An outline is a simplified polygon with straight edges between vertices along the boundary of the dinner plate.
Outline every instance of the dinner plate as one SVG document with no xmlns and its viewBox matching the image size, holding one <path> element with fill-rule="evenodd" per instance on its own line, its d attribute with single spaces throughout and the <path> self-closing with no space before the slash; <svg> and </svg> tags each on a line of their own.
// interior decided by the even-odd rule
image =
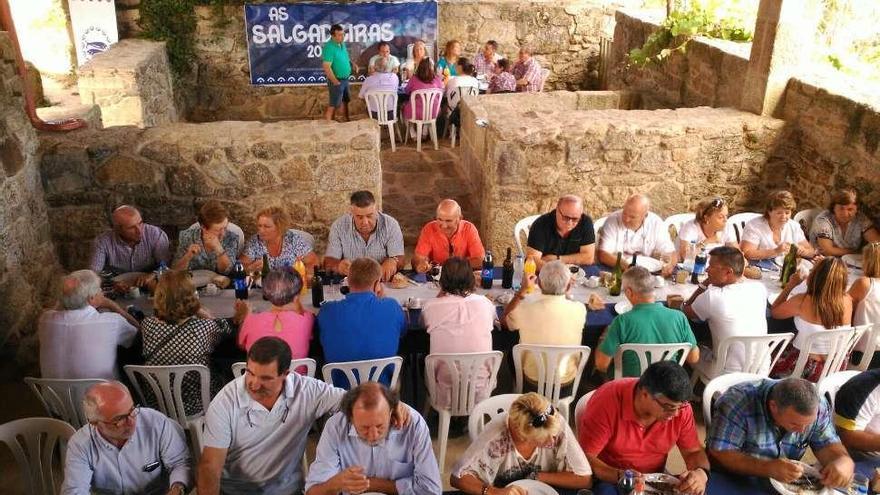
<svg viewBox="0 0 880 495">
<path fill-rule="evenodd" d="M 663 267 L 663 262 L 657 259 L 647 256 L 638 256 L 636 260 L 636 265 L 640 266 L 647 269 L 648 271 L 652 273 L 660 271 Z"/>
<path fill-rule="evenodd" d="M 629 311 L 633 308 L 631 304 L 628 300 L 624 300 L 616 303 L 614 307 L 615 312 L 619 315 Z"/>
<path fill-rule="evenodd" d="M 509 483 L 506 487 L 517 486 L 526 489 L 529 495 L 559 495 L 555 489 L 549 485 L 540 481 L 528 479 L 522 479 Z"/>
<path fill-rule="evenodd" d="M 132 285 L 138 277 L 149 275 L 148 273 L 142 272 L 128 272 L 116 276 L 111 279 L 115 282 L 121 282 L 127 284 Z"/>
<path fill-rule="evenodd" d="M 678 485 L 680 481 L 677 477 L 664 473 L 650 473 L 644 475 L 645 487 L 645 492 L 660 495 L 671 495 L 675 493 L 674 487 Z M 668 490 L 663 490 L 657 485 L 652 485 L 652 483 L 667 483 L 671 489 Z"/>
<path fill-rule="evenodd" d="M 211 270 L 193 270 L 192 273 L 192 282 L 196 288 L 200 288 L 205 286 L 212 282 L 213 279 L 219 275 Z"/>
<path fill-rule="evenodd" d="M 834 490 L 824 487 L 819 490 L 809 490 L 790 484 L 782 482 L 772 478 L 769 479 L 771 485 L 776 491 L 782 495 L 834 495 Z M 796 461 L 791 461 L 802 465 L 805 473 L 819 478 L 819 470 L 815 467 L 803 462 L 794 460 Z"/>
<path fill-rule="evenodd" d="M 862 254 L 846 254 L 840 258 L 849 266 L 861 269 L 862 267 Z"/>
</svg>

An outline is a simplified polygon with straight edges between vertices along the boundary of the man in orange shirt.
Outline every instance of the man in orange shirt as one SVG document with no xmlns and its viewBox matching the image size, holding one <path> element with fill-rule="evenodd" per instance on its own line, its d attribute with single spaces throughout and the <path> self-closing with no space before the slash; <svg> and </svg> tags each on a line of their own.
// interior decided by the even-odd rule
<svg viewBox="0 0 880 495">
<path fill-rule="evenodd" d="M 426 224 L 421 231 L 414 253 L 412 261 L 413 269 L 420 273 L 424 273 L 430 268 L 431 264 L 441 264 L 453 256 L 468 259 L 474 269 L 480 269 L 485 252 L 478 232 L 473 223 L 462 219 L 462 213 L 460 205 L 452 199 L 445 199 L 437 206 L 436 219 Z"/>
</svg>

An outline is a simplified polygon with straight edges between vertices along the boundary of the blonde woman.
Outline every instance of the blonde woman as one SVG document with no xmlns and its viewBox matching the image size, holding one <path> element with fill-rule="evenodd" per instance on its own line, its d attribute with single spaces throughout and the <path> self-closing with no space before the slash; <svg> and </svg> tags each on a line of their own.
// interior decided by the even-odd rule
<svg viewBox="0 0 880 495">
<path fill-rule="evenodd" d="M 299 257 L 306 266 L 307 284 L 310 279 L 318 259 L 305 238 L 298 232 L 290 228 L 291 221 L 286 212 L 278 207 L 268 207 L 257 213 L 257 234 L 249 239 L 239 259 L 249 272 L 261 270 L 263 263 L 262 258 L 264 254 L 268 255 L 270 270 L 281 270 L 291 267 Z"/>
<path fill-rule="evenodd" d="M 784 351 L 771 372 L 772 377 L 783 377 L 791 375 L 808 336 L 820 331 L 851 325 L 853 303 L 851 297 L 846 293 L 847 281 L 847 269 L 845 263 L 838 258 L 825 258 L 818 262 L 807 277 L 807 292 L 789 297 L 791 292 L 802 280 L 798 272 L 794 273 L 787 284 L 771 306 L 771 316 L 777 319 L 794 318 L 797 335 L 790 345 Z M 828 352 L 827 344 L 819 342 L 811 348 L 811 354 L 801 377 L 816 383 Z"/>
<path fill-rule="evenodd" d="M 862 248 L 863 258 L 862 264 L 864 275 L 854 282 L 848 293 L 851 298 L 854 309 L 852 321 L 853 325 L 875 324 L 880 323 L 880 242 L 873 242 Z M 869 335 L 866 333 L 855 347 L 853 357 L 857 360 L 861 359 L 861 354 L 865 352 L 868 342 Z"/>
<path fill-rule="evenodd" d="M 592 483 L 592 470 L 573 433 L 562 414 L 544 397 L 535 393 L 527 393 L 515 400 L 507 414 L 502 414 L 487 425 L 479 437 L 466 451 L 454 470 L 451 480 L 452 486 L 469 495 L 491 495 L 502 494 L 523 495 L 527 492 L 521 487 L 506 487 L 509 483 L 524 479 L 534 479 L 558 488 L 573 489 L 589 488 Z"/>
<path fill-rule="evenodd" d="M 728 208 L 723 198 L 715 197 L 713 198 L 706 198 L 698 202 L 694 210 L 695 218 L 683 224 L 679 232 L 679 256 L 682 260 L 686 258 L 687 247 L 690 242 L 694 242 L 698 248 L 706 247 L 707 252 L 716 247 L 723 245 L 737 247 L 735 235 L 731 229 L 725 229 L 728 216 Z"/>
<path fill-rule="evenodd" d="M 792 213 L 796 207 L 796 203 L 792 194 L 787 191 L 775 191 L 769 195 L 763 215 L 750 221 L 746 224 L 742 234 L 741 249 L 747 260 L 758 260 L 774 258 L 787 253 L 792 244 L 797 244 L 799 256 L 809 258 L 815 256 L 816 252 L 807 240 L 799 224 L 791 219 Z"/>
<path fill-rule="evenodd" d="M 461 43 L 457 40 L 451 40 L 446 43 L 443 57 L 440 57 L 437 63 L 436 72 L 438 76 L 444 77 L 454 77 L 458 75 L 457 67 L 461 53 Z"/>
</svg>

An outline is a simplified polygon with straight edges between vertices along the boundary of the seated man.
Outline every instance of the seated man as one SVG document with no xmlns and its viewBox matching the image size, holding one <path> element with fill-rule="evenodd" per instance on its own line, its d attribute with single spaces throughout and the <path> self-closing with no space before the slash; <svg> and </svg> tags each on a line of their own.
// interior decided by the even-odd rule
<svg viewBox="0 0 880 495">
<path fill-rule="evenodd" d="M 743 279 L 742 275 L 745 265 L 745 258 L 739 249 L 727 246 L 721 246 L 711 250 L 706 270 L 707 278 L 683 305 L 682 310 L 690 319 L 707 321 L 711 333 L 713 349 L 717 351 L 721 342 L 728 337 L 737 336 L 755 336 L 767 334 L 766 306 L 768 294 L 764 284 Z M 741 344 L 731 347 L 726 359 L 725 372 L 741 371 L 745 363 L 745 350 Z M 705 352 L 702 358 L 707 364 L 716 358 L 713 353 Z"/>
<path fill-rule="evenodd" d="M 636 193 L 627 199 L 623 208 L 610 214 L 601 230 L 598 251 L 598 261 L 607 266 L 616 266 L 617 253 L 623 253 L 622 265 L 625 269 L 629 264 L 631 254 L 637 254 L 665 260 L 662 272 L 664 277 L 670 275 L 677 262 L 676 250 L 662 219 L 650 210 L 650 201 L 646 196 Z"/>
<path fill-rule="evenodd" d="M 583 303 L 566 299 L 566 295 L 572 284 L 571 274 L 563 262 L 557 260 L 545 264 L 537 280 L 540 285 L 541 295 L 525 297 L 534 287 L 537 278 L 533 275 L 523 280 L 522 286 L 505 309 L 501 319 L 502 324 L 510 330 L 519 330 L 519 343 L 526 344 L 555 345 L 581 345 L 586 316 L 586 307 Z M 573 381 L 579 364 L 573 359 L 563 359 L 559 371 L 562 383 L 569 383 Z M 524 356 L 523 373 L 526 379 L 536 383 L 538 377 L 537 364 L 531 356 Z"/>
<path fill-rule="evenodd" d="M 880 462 L 880 369 L 870 369 L 848 380 L 837 392 L 834 403 L 835 412 L 834 421 L 838 433 L 843 444 L 855 460 L 871 460 L 875 462 Z"/>
<path fill-rule="evenodd" d="M 344 215 L 333 222 L 330 229 L 328 245 L 325 252 L 324 263 L 327 271 L 335 271 L 347 276 L 353 260 L 362 257 L 372 258 L 382 265 L 382 280 L 389 281 L 403 265 L 404 248 L 402 231 L 397 221 L 389 215 L 379 212 L 373 194 L 368 191 L 357 191 L 351 195 L 350 213 Z"/>
<path fill-rule="evenodd" d="M 559 198 L 555 210 L 542 215 L 533 222 L 530 228 L 527 243 L 526 256 L 535 259 L 539 272 L 544 263 L 554 260 L 560 260 L 565 263 L 581 265 L 589 265 L 594 263 L 595 249 L 595 235 L 592 219 L 583 213 L 583 203 L 581 197 L 574 195 L 566 195 Z"/>
<path fill-rule="evenodd" d="M 399 83 L 398 75 L 386 70 L 386 59 L 380 58 L 375 61 L 375 71 L 364 80 L 360 88 L 358 95 L 359 98 L 366 100 L 367 106 L 372 118 L 378 120 L 380 108 L 374 108 L 373 102 L 367 99 L 367 95 L 372 92 L 388 92 L 397 94 Z M 387 120 L 392 120 L 394 116 L 394 110 L 392 100 L 386 97 L 385 104 L 387 105 L 386 114 Z"/>
<path fill-rule="evenodd" d="M 490 79 L 494 74 L 497 62 L 504 57 L 497 53 L 497 42 L 494 40 L 488 40 L 481 51 L 474 56 L 473 62 L 477 76 L 485 76 Z"/>
<path fill-rule="evenodd" d="M 539 62 L 532 57 L 532 51 L 530 47 L 522 46 L 519 51 L 518 61 L 514 65 L 512 72 L 516 80 L 516 89 L 520 92 L 537 92 L 541 91 L 543 81 L 542 70 Z"/>
<path fill-rule="evenodd" d="M 199 208 L 197 223 L 180 232 L 178 245 L 173 268 L 179 270 L 196 270 L 200 269 L 209 270 L 223 274 L 228 273 L 244 245 L 244 235 L 240 227 L 228 221 L 228 211 L 218 200 L 209 200 Z"/>
<path fill-rule="evenodd" d="M 125 493 L 183 495 L 193 483 L 191 459 L 183 429 L 175 422 L 160 412 L 149 408 L 135 406 L 127 388 L 119 382 L 112 381 L 92 386 L 83 398 L 83 407 L 89 423 L 78 430 L 70 439 L 66 453 L 63 484 L 60 492 L 65 494 L 86 495 L 90 493 Z"/>
<path fill-rule="evenodd" d="M 458 203 L 451 199 L 445 199 L 439 203 L 436 212 L 436 219 L 426 224 L 421 231 L 413 256 L 412 263 L 413 269 L 419 273 L 425 273 L 432 264 L 441 265 L 450 257 L 459 257 L 468 260 L 473 269 L 480 269 L 485 252 L 477 229 L 473 223 L 462 219 L 462 210 Z"/>
<path fill-rule="evenodd" d="M 122 205 L 115 209 L 111 215 L 113 230 L 102 233 L 95 240 L 89 268 L 98 274 L 107 269 L 116 273 L 141 272 L 152 272 L 162 261 L 167 265 L 170 261 L 169 240 L 164 231 L 156 226 L 144 223 L 139 211 L 132 206 Z M 143 278 L 137 285 L 142 285 L 147 279 Z"/>
<path fill-rule="evenodd" d="M 374 382 L 366 382 L 349 391 L 342 399 L 341 410 L 331 417 L 324 426 L 317 448 L 315 461 L 309 469 L 306 481 L 306 495 L 335 495 L 339 493 L 360 493 L 364 491 L 405 495 L 439 494 L 443 491 L 438 464 L 433 452 L 430 432 L 424 419 L 414 410 L 399 402 L 397 394 Z M 392 413 L 399 405 L 408 408 L 412 421 L 405 428 L 390 428 Z"/>
<path fill-rule="evenodd" d="M 406 331 L 406 318 L 398 302 L 391 298 L 383 297 L 381 278 L 381 268 L 377 262 L 369 258 L 358 258 L 352 263 L 348 279 L 350 292 L 342 300 L 325 302 L 322 306 L 317 318 L 318 326 L 325 359 L 328 363 L 363 360 L 392 357 L 396 355 L 401 337 Z M 334 384 L 348 389 L 348 381 L 341 373 L 334 373 Z M 390 373 L 386 372 L 382 376 L 382 383 L 389 385 Z"/>
<path fill-rule="evenodd" d="M 390 45 L 387 41 L 382 41 L 377 45 L 378 53 L 370 58 L 368 64 L 368 74 L 371 75 L 382 72 L 396 74 L 398 73 L 400 66 L 400 62 L 398 58 L 390 53 L 391 50 Z"/>
<path fill-rule="evenodd" d="M 138 322 L 115 302 L 105 297 L 100 286 L 100 278 L 91 270 L 79 270 L 62 277 L 61 288 L 60 309 L 45 310 L 38 321 L 38 335 L 40 343 L 40 359 L 41 377 L 46 378 L 69 379 L 118 379 L 117 362 L 117 346 L 131 347 L 138 332 Z"/>
<path fill-rule="evenodd" d="M 828 487 L 848 487 L 855 466 L 835 432 L 827 401 L 818 396 L 813 384 L 801 378 L 788 378 L 780 381 L 765 379 L 736 385 L 727 390 L 715 403 L 711 424 L 707 432 L 707 450 L 714 467 L 732 474 L 775 479 L 789 484 L 803 474 L 803 466 L 791 460 L 801 460 L 809 446 L 821 466 L 821 483 Z"/>
<path fill-rule="evenodd" d="M 681 366 L 671 361 L 660 361 L 649 366 L 639 378 L 623 378 L 609 382 L 599 387 L 594 393 L 580 417 L 575 418 L 579 425 L 579 442 L 593 470 L 595 477 L 602 482 L 594 490 L 599 494 L 615 492 L 608 484 L 616 484 L 626 470 L 634 470 L 640 473 L 656 473 L 665 471 L 668 454 L 674 446 L 678 447 L 688 470 L 678 476 L 681 482 L 676 491 L 691 494 L 704 494 L 708 476 L 709 463 L 705 452 L 697 436 L 691 404 L 687 402 L 692 392 L 689 376 Z"/>
<path fill-rule="evenodd" d="M 699 348 L 686 317 L 680 312 L 655 303 L 654 290 L 654 278 L 646 268 L 635 266 L 623 273 L 622 288 L 627 299 L 632 305 L 632 310 L 614 318 L 606 333 L 605 337 L 595 355 L 595 368 L 605 373 L 619 347 L 624 344 L 662 344 L 689 343 L 692 347 L 686 359 L 688 363 L 693 364 L 699 361 Z M 639 377 L 641 373 L 638 357 L 631 352 L 627 352 L 623 357 L 623 376 L 632 377 Z M 613 375 L 613 370 L 609 370 L 609 375 Z"/>
</svg>

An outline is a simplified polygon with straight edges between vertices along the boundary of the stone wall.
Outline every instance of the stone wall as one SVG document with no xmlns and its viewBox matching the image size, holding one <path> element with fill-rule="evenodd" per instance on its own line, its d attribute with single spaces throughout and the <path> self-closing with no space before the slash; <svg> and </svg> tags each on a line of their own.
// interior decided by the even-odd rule
<svg viewBox="0 0 880 495">
<path fill-rule="evenodd" d="M 676 52 L 661 64 L 640 69 L 635 67 L 626 68 L 627 54 L 633 49 L 641 47 L 649 35 L 656 30 L 661 19 L 643 12 L 617 10 L 613 44 L 609 70 L 609 88 L 634 90 L 643 94 L 644 105 L 648 108 L 670 108 L 703 106 L 740 108 L 751 47 L 751 43 L 740 43 L 704 38 L 693 39 L 686 47 L 686 54 Z"/>
<path fill-rule="evenodd" d="M 374 123 L 366 120 L 344 124 L 309 121 L 271 123 L 247 122 L 221 122 L 202 124 L 172 124 L 142 130 L 134 127 L 119 127 L 102 130 L 84 130 L 62 135 L 42 135 L 41 174 L 48 204 L 51 229 L 62 263 L 68 268 L 80 268 L 86 264 L 93 237 L 108 227 L 108 213 L 116 204 L 129 203 L 141 207 L 146 222 L 160 225 L 176 239 L 176 232 L 194 223 L 196 206 L 211 197 L 221 200 L 230 211 L 232 221 L 240 225 L 248 235 L 255 232 L 255 213 L 264 207 L 278 205 L 289 211 L 295 227 L 315 235 L 318 253 L 323 252 L 331 222 L 348 209 L 348 196 L 355 190 L 368 189 L 381 198 L 381 166 L 379 160 L 379 129 Z"/>
<path fill-rule="evenodd" d="M 463 165 L 481 193 L 481 221 L 484 239 L 496 252 L 511 245 L 513 225 L 524 216 L 551 210 L 559 194 L 572 193 L 584 196 L 586 212 L 597 218 L 621 207 L 626 197 L 635 192 L 645 193 L 652 199 L 653 210 L 662 216 L 687 211 L 699 199 L 711 195 L 724 196 L 732 205 L 732 212 L 758 208 L 766 191 L 785 172 L 784 163 L 769 159 L 776 147 L 785 122 L 730 109 L 628 110 L 613 109 L 611 100 L 604 100 L 612 109 L 586 110 L 581 102 L 599 103 L 587 94 L 556 92 L 538 96 L 531 101 L 511 105 L 510 98 L 519 95 L 490 95 L 466 106 L 463 112 L 462 143 Z M 485 127 L 476 126 L 479 119 L 489 122 Z"/>
<path fill-rule="evenodd" d="M 37 157 L 38 138 L 23 109 L 22 83 L 15 70 L 13 47 L 6 32 L 0 34 L 0 132 L 0 224 L 0 280 L 0 347 L 9 342 L 19 345 L 21 358 L 32 358 L 36 356 L 34 335 L 36 318 L 42 308 L 51 298 L 54 280 L 59 268 L 51 238 L 43 189 L 40 182 Z"/>
</svg>

